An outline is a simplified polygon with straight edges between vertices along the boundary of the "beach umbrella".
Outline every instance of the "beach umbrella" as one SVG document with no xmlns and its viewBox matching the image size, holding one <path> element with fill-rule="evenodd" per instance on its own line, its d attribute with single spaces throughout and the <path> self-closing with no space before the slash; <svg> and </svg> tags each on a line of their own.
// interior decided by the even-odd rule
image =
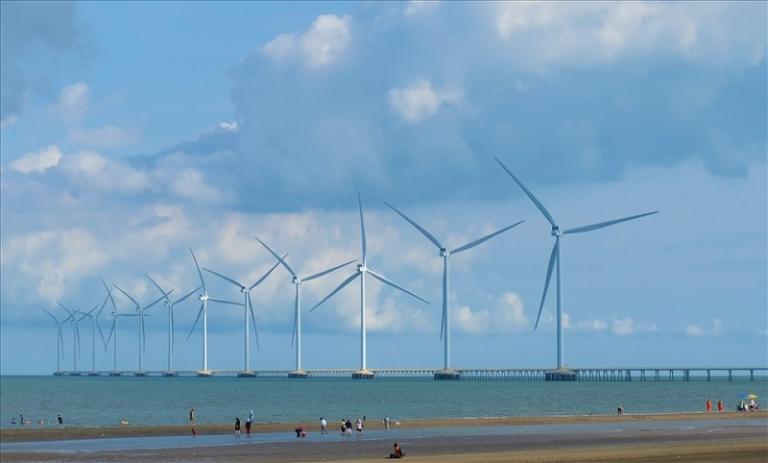
<svg viewBox="0 0 768 463">
<path fill-rule="evenodd" d="M 747 400 L 755 400 L 759 397 L 756 395 L 751 393 L 749 394 L 748 394 L 744 397 L 746 401 Z"/>
</svg>

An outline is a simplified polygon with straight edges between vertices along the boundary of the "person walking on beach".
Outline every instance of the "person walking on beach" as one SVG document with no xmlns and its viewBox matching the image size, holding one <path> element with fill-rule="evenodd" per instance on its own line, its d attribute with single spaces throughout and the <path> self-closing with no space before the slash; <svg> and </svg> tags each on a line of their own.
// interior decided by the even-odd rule
<svg viewBox="0 0 768 463">
<path fill-rule="evenodd" d="M 239 437 L 241 433 L 241 422 L 238 416 L 235 419 L 234 432 L 235 430 L 235 436 Z"/>
<path fill-rule="evenodd" d="M 362 434 L 363 430 L 363 422 L 359 417 L 356 422 L 356 428 L 358 437 L 359 436 Z"/>
<path fill-rule="evenodd" d="M 325 417 L 321 417 L 320 422 L 320 428 L 321 434 L 326 434 L 328 433 L 327 428 L 327 421 L 323 418 Z"/>
<path fill-rule="evenodd" d="M 350 420 L 348 418 L 345 423 L 345 431 L 346 435 L 352 435 L 352 424 Z"/>
<path fill-rule="evenodd" d="M 246 429 L 246 434 L 249 435 L 251 434 L 251 429 L 253 418 L 253 409 L 251 409 L 249 413 L 249 416 L 247 420 L 245 425 Z"/>
<path fill-rule="evenodd" d="M 722 400 L 718 400 L 717 405 L 718 412 L 722 412 L 724 408 L 724 404 L 723 404 Z"/>
<path fill-rule="evenodd" d="M 57 423 L 59 424 L 63 424 L 63 419 L 61 415 L 59 413 L 57 416 Z"/>
<path fill-rule="evenodd" d="M 390 428 L 390 420 L 389 416 L 385 416 L 385 417 L 383 421 L 385 429 L 385 430 L 389 430 Z"/>
<path fill-rule="evenodd" d="M 706 412 L 708 412 L 708 413 L 712 411 L 712 403 L 711 399 L 707 399 L 706 404 Z"/>
<path fill-rule="evenodd" d="M 195 409 L 191 408 L 189 412 L 189 419 L 192 435 L 195 436 L 197 435 L 196 426 L 196 422 Z"/>
</svg>

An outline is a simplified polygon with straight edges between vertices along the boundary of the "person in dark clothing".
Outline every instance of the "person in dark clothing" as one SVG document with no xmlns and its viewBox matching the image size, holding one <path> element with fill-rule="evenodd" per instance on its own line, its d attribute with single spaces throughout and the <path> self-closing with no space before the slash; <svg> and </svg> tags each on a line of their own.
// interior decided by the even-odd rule
<svg viewBox="0 0 768 463">
<path fill-rule="evenodd" d="M 395 459 L 399 459 L 404 457 L 405 455 L 398 443 L 394 443 L 393 448 L 393 452 L 391 453 L 390 454 L 389 458 Z"/>
<path fill-rule="evenodd" d="M 238 416 L 235 419 L 234 432 L 235 430 L 235 436 L 240 436 L 241 422 Z"/>
</svg>

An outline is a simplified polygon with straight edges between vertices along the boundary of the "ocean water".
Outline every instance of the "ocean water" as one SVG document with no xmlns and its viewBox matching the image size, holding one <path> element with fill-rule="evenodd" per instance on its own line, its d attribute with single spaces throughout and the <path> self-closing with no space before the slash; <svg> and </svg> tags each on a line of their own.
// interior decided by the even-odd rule
<svg viewBox="0 0 768 463">
<path fill-rule="evenodd" d="M 189 408 L 195 407 L 199 423 L 231 423 L 237 415 L 244 421 L 250 408 L 254 410 L 256 422 L 274 422 L 315 424 L 321 416 L 326 417 L 332 430 L 342 418 L 379 420 L 388 415 L 394 420 L 425 418 L 458 418 L 512 416 L 613 414 L 619 404 L 629 413 L 695 412 L 704 410 L 706 400 L 723 400 L 727 409 L 734 410 L 742 393 L 753 393 L 762 398 L 768 397 L 768 379 L 726 381 L 722 379 L 706 381 L 587 383 L 589 382 L 435 381 L 428 379 L 382 379 L 368 380 L 334 379 L 264 379 L 217 377 L 210 378 L 184 377 L 105 377 L 1 376 L 0 381 L 0 428 L 13 427 L 11 419 L 21 414 L 36 425 L 41 418 L 50 427 L 60 413 L 66 426 L 93 426 L 116 425 L 123 419 L 133 425 L 187 424 Z"/>
</svg>

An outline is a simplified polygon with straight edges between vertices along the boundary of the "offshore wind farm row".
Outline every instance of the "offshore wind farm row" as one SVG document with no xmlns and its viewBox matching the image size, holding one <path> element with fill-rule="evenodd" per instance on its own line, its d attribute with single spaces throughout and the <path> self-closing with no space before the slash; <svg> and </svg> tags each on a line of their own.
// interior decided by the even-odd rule
<svg viewBox="0 0 768 463">
<path fill-rule="evenodd" d="M 120 375 L 122 371 L 118 367 L 118 335 L 122 318 L 138 318 L 138 370 L 132 374 L 145 375 L 142 360 L 146 353 L 145 311 L 161 303 L 166 308 L 168 324 L 166 376 L 176 376 L 173 361 L 176 328 L 174 314 L 175 307 L 197 293 L 200 304 L 193 324 L 185 339 L 189 341 L 201 321 L 202 341 L 201 369 L 194 373 L 200 376 L 212 376 L 215 372 L 208 365 L 208 303 L 240 306 L 243 310 L 243 369 L 238 376 L 257 376 L 250 363 L 250 333 L 252 327 L 257 349 L 260 345 L 250 292 L 262 283 L 280 266 L 291 275 L 294 290 L 293 323 L 291 346 L 295 351 L 295 367 L 287 374 L 292 377 L 305 377 L 309 374 L 302 366 L 302 284 L 336 272 L 357 261 L 351 260 L 313 274 L 302 276 L 288 263 L 288 252 L 280 252 L 258 237 L 254 237 L 276 261 L 259 279 L 249 285 L 223 273 L 201 265 L 193 250 L 190 251 L 200 285 L 177 298 L 174 289 L 164 288 L 150 274 L 144 274 L 159 295 L 154 299 L 142 304 L 119 284 L 110 285 L 102 279 L 105 295 L 103 301 L 88 310 L 72 308 L 58 301 L 65 314 L 57 318 L 49 309 L 41 309 L 52 318 L 57 331 L 56 374 L 79 374 L 77 362 L 80 349 L 80 322 L 89 321 L 91 325 L 91 373 L 96 373 L 96 333 L 98 332 L 104 349 L 112 348 L 113 362 L 111 374 Z M 548 261 L 546 276 L 534 328 L 538 328 L 552 277 L 555 272 L 556 322 L 556 368 L 546 371 L 546 380 L 575 380 L 578 371 L 567 368 L 564 362 L 562 298 L 561 289 L 561 240 L 565 235 L 589 232 L 651 215 L 659 211 L 647 212 L 578 227 L 562 229 L 547 209 L 513 172 L 497 158 L 498 164 L 531 201 L 549 223 L 554 242 Z M 412 218 L 386 201 L 386 205 L 420 233 L 436 247 L 443 262 L 440 338 L 443 345 L 443 368 L 434 372 L 435 379 L 459 379 L 462 372 L 453 368 L 451 360 L 450 257 L 470 250 L 520 225 L 523 219 L 450 250 L 445 244 Z M 354 378 L 369 378 L 375 375 L 367 361 L 366 286 L 368 276 L 425 304 L 429 302 L 411 290 L 369 267 L 366 232 L 362 199 L 358 193 L 361 241 L 361 256 L 354 271 L 327 295 L 307 310 L 313 313 L 345 287 L 359 279 L 360 289 L 360 368 L 351 372 Z M 220 279 L 238 288 L 243 296 L 242 302 L 209 296 L 206 279 L 211 277 Z M 64 342 L 63 329 L 68 324 L 72 326 L 73 371 L 63 372 Z M 108 335 L 104 335 L 99 318 L 107 306 L 112 320 Z M 113 295 L 117 290 L 132 304 L 134 310 L 126 311 L 119 308 Z"/>
</svg>

